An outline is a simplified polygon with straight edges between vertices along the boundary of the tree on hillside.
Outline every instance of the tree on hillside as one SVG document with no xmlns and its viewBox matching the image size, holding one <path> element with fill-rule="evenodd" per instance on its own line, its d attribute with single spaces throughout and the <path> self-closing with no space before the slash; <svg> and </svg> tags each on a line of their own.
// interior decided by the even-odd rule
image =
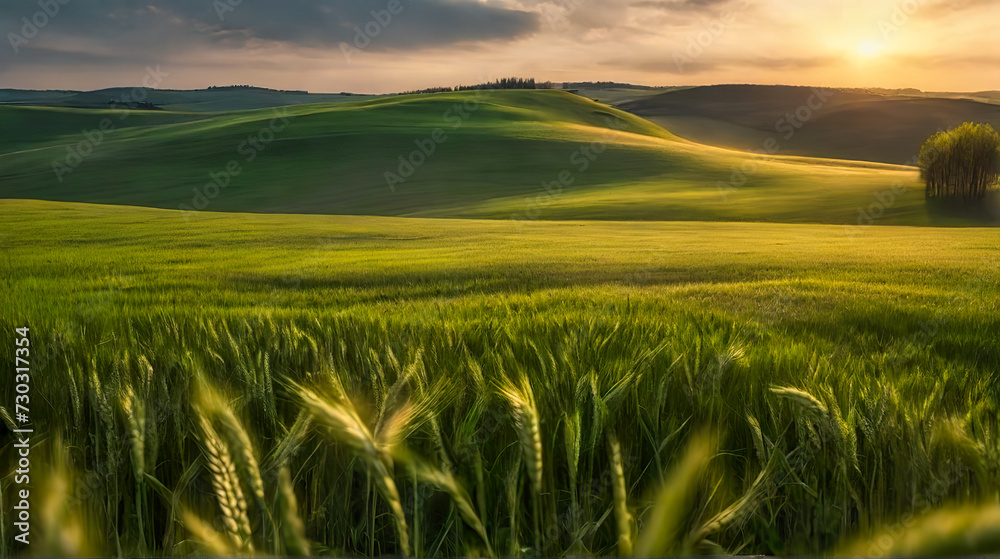
<svg viewBox="0 0 1000 559">
<path fill-rule="evenodd" d="M 997 185 L 1000 178 L 1000 135 L 988 124 L 966 123 L 949 131 L 941 131 L 929 138 L 922 148 L 918 161 L 921 171 L 921 178 L 926 182 L 926 196 L 928 200 L 934 200 L 967 203 L 981 201 L 990 189 Z"/>
</svg>

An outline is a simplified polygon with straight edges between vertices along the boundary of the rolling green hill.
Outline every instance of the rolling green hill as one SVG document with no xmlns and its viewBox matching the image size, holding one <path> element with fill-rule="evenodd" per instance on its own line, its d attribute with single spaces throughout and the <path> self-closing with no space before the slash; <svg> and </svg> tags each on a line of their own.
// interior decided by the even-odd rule
<svg viewBox="0 0 1000 559">
<path fill-rule="evenodd" d="M 906 164 L 912 161 L 927 138 L 939 130 L 953 128 L 965 122 L 985 122 L 1000 128 L 1000 108 L 987 92 L 963 94 L 911 91 L 827 89 L 825 100 L 811 99 L 814 88 L 792 86 L 716 85 L 664 92 L 615 103 L 621 108 L 651 120 L 690 140 L 718 146 L 744 150 L 758 149 L 769 137 L 784 138 L 781 154 Z"/>
<path fill-rule="evenodd" d="M 327 94 L 277 90 L 259 87 L 222 87 L 211 89 L 187 90 L 177 90 L 146 88 L 115 87 L 91 91 L 48 91 L 0 89 L 0 104 L 48 106 L 52 107 L 102 109 L 107 108 L 111 100 L 121 101 L 125 100 L 149 102 L 158 109 L 173 111 L 214 112 L 245 110 L 314 103 L 327 103 L 365 99 L 373 96 L 347 93 Z"/>
<path fill-rule="evenodd" d="M 523 219 L 732 220 L 833 223 L 929 224 L 938 221 L 927 215 L 914 168 L 880 164 L 748 154 L 688 142 L 641 118 L 582 97 L 558 91 L 510 91 L 485 94 L 472 92 L 378 98 L 372 100 L 213 114 L 160 111 L 130 111 L 0 107 L 0 123 L 29 133 L 0 140 L 0 197 L 226 211 Z M 99 135 L 102 123 L 114 127 Z"/>
</svg>

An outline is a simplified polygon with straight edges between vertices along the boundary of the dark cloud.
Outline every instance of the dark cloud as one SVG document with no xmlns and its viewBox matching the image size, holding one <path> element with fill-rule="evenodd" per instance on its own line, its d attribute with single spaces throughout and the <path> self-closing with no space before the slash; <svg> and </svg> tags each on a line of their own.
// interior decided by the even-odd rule
<svg viewBox="0 0 1000 559">
<path fill-rule="evenodd" d="M 95 53 L 44 47 L 35 47 L 30 50 L 31 63 L 44 66 L 59 65 L 69 66 L 84 65 L 142 65 L 154 63 L 156 58 L 134 51 L 128 51 L 104 53 Z M 10 63 L 12 59 L 4 57 L 0 60 Z M 12 60 L 16 61 L 16 57 Z"/>
<path fill-rule="evenodd" d="M 371 48 L 381 50 L 431 47 L 470 42 L 511 40 L 531 33 L 538 28 L 537 15 L 529 12 L 505 9 L 476 2 L 451 0 L 344 1 L 284 0 L 278 10 L 271 4 L 245 2 L 231 12 L 223 13 L 224 20 L 218 23 L 219 32 L 239 33 L 251 38 L 318 47 L 338 45 L 342 42 L 354 43 L 358 30 L 378 30 L 371 34 Z M 391 14 L 387 8 L 394 3 L 400 13 Z"/>
<path fill-rule="evenodd" d="M 45 25 L 23 50 L 27 58 L 38 56 L 37 64 L 49 61 L 37 47 L 44 45 L 76 43 L 111 56 L 120 53 L 168 54 L 218 46 L 228 48 L 273 46 L 335 48 L 344 43 L 361 43 L 370 51 L 411 50 L 467 43 L 508 41 L 531 34 L 539 28 L 538 14 L 464 0 L 285 0 L 278 2 L 264 2 L 257 0 L 149 0 L 142 2 L 119 0 L 76 1 L 61 6 Z M 5 38 L 9 32 L 20 33 L 24 17 L 32 18 L 40 9 L 37 0 L 4 0 L 0 5 L 0 30 Z M 395 7 L 395 15 L 387 11 L 390 6 Z"/>
<path fill-rule="evenodd" d="M 607 31 L 617 33 L 626 33 L 630 36 L 662 35 L 664 31 L 676 27 L 691 25 L 706 16 L 723 14 L 726 10 L 735 11 L 747 10 L 754 0 L 519 0 L 519 4 L 538 11 L 553 30 L 560 32 L 567 31 L 581 35 L 593 31 Z M 659 12 L 653 16 L 649 12 Z"/>
<path fill-rule="evenodd" d="M 729 4 L 733 3 L 733 0 L 641 0 L 630 3 L 631 7 L 657 10 L 669 12 L 689 12 L 694 11 L 698 12 L 719 9 Z"/>
<path fill-rule="evenodd" d="M 753 3 L 757 0 L 630 0 L 628 5 L 633 10 L 642 14 L 638 19 L 655 27 L 661 34 L 674 35 L 678 32 L 674 28 L 692 27 L 701 24 L 702 28 L 708 22 L 724 21 L 726 25 L 734 22 L 751 18 L 759 20 L 758 7 Z"/>
</svg>

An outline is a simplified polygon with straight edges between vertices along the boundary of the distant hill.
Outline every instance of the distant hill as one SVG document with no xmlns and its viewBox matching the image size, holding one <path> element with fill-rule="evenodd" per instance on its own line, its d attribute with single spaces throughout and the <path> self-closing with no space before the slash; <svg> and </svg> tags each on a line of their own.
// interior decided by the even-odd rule
<svg viewBox="0 0 1000 559">
<path fill-rule="evenodd" d="M 26 132 L 0 137 L 0 197 L 131 205 L 176 209 L 184 207 L 222 211 L 561 220 L 575 219 L 757 221 L 857 224 L 882 192 L 898 181 L 904 191 L 892 193 L 893 201 L 878 215 L 878 223 L 919 225 L 940 222 L 927 213 L 915 169 L 890 165 L 780 156 L 757 156 L 688 142 L 639 117 L 565 91 L 521 91 L 471 92 L 382 97 L 365 101 L 302 105 L 283 109 L 205 113 L 137 110 L 121 120 L 118 111 L 45 107 L 0 106 L 0 127 Z M 116 127 L 102 136 L 93 132 L 106 117 Z M 287 126 L 273 119 L 288 116 Z"/>
<path fill-rule="evenodd" d="M 54 104 L 69 98 L 80 93 L 79 91 L 63 90 L 31 90 L 9 89 L 0 89 L 0 104 Z"/>
<path fill-rule="evenodd" d="M 562 82 L 562 89 L 580 89 L 593 90 L 616 89 L 651 90 L 660 90 L 671 89 L 666 87 L 639 85 L 620 82 L 602 81 L 594 82 Z"/>
<path fill-rule="evenodd" d="M 620 108 L 656 122 L 682 137 L 702 143 L 743 150 L 760 150 L 770 137 L 779 140 L 782 154 L 902 164 L 911 161 L 927 138 L 937 130 L 950 128 L 967 121 L 986 122 L 1000 129 L 1000 105 L 971 100 L 974 96 L 983 99 L 996 92 L 934 94 L 908 90 L 903 94 L 888 90 L 834 89 L 826 102 L 813 101 L 814 109 L 803 109 L 800 114 L 810 116 L 805 123 L 793 122 L 787 117 L 808 103 L 814 91 L 810 88 L 790 86 L 720 85 L 677 90 L 618 103 Z M 801 124 L 789 138 L 790 124 Z"/>
<path fill-rule="evenodd" d="M 129 103 L 135 108 L 141 108 L 138 103 L 148 103 L 161 110 L 185 112 L 214 112 L 268 108 L 304 104 L 362 100 L 373 96 L 347 93 L 329 94 L 313 94 L 302 91 L 286 91 L 255 87 L 235 86 L 193 90 L 171 90 L 122 87 L 83 92 L 79 91 L 52 91 L 0 90 L 0 104 L 12 104 L 95 109 L 112 107 L 111 100 L 122 104 Z"/>
</svg>

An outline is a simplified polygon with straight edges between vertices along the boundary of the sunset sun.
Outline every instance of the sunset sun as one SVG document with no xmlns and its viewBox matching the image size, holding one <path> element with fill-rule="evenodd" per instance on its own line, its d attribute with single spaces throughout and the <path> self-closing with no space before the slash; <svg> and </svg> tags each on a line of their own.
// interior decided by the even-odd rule
<svg viewBox="0 0 1000 559">
<path fill-rule="evenodd" d="M 883 45 L 879 42 L 874 40 L 869 40 L 861 43 L 856 47 L 856 52 L 859 57 L 863 59 L 870 59 L 875 58 L 881 55 L 884 49 Z"/>
</svg>

